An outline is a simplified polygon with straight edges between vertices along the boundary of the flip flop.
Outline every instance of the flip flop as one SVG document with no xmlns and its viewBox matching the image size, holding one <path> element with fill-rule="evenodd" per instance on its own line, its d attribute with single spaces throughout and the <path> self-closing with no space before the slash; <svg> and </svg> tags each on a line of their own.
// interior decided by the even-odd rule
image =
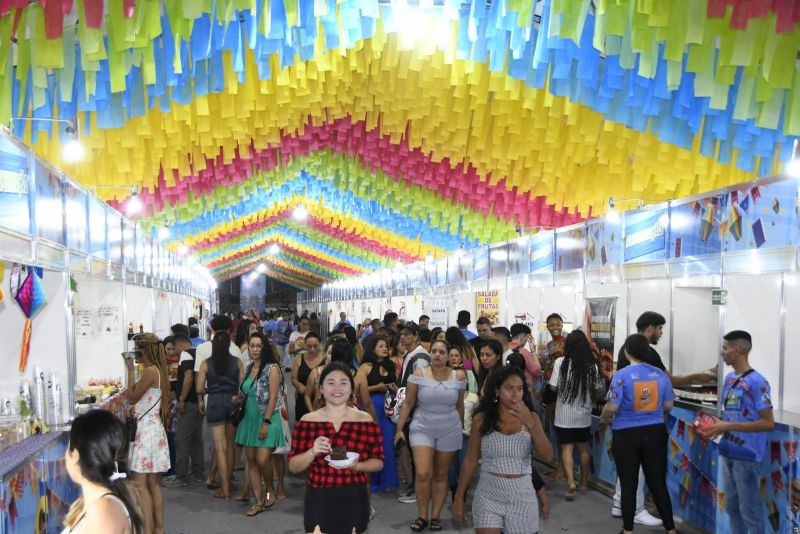
<svg viewBox="0 0 800 534">
<path fill-rule="evenodd" d="M 574 501 L 576 496 L 576 488 L 574 487 L 568 487 L 568 488 L 565 495 L 565 499 L 568 501 Z"/>
<path fill-rule="evenodd" d="M 237 497 L 236 498 L 235 500 L 239 502 L 249 502 L 250 500 L 249 496 L 241 496 L 241 495 Z"/>
<path fill-rule="evenodd" d="M 206 482 L 206 487 L 211 490 L 219 489 L 221 488 L 221 484 L 214 482 L 215 483 L 210 483 Z"/>
<path fill-rule="evenodd" d="M 254 504 L 246 513 L 245 515 L 249 517 L 253 517 L 263 512 L 265 509 L 262 505 L 258 504 Z"/>
<path fill-rule="evenodd" d="M 227 500 L 230 499 L 230 495 L 223 495 L 220 490 L 219 492 L 214 493 L 213 496 L 215 498 Z"/>
</svg>

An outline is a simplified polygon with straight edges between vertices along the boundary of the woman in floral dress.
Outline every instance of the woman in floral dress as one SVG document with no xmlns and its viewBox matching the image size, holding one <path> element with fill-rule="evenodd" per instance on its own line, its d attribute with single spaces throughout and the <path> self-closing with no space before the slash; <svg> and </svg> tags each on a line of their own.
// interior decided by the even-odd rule
<svg viewBox="0 0 800 534">
<path fill-rule="evenodd" d="M 140 494 L 140 502 L 146 533 L 163 534 L 163 498 L 158 481 L 159 474 L 168 470 L 170 465 L 167 438 L 164 423 L 168 415 L 169 385 L 166 369 L 165 351 L 160 339 L 152 333 L 145 333 L 134 337 L 136 363 L 140 363 L 145 367 L 139 380 L 135 382 L 134 359 L 126 359 L 128 401 L 133 405 L 133 412 L 138 421 L 135 439 L 131 445 L 128 468 L 131 473 L 131 477 Z"/>
</svg>

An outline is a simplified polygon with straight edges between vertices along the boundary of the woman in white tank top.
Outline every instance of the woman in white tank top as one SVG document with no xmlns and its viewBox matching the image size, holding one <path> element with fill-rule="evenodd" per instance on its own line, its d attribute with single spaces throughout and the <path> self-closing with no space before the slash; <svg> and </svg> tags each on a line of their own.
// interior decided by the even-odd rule
<svg viewBox="0 0 800 534">
<path fill-rule="evenodd" d="M 113 414 L 100 410 L 93 410 L 75 419 L 70 430 L 70 442 L 65 455 L 65 461 L 69 477 L 81 487 L 81 497 L 71 506 L 65 521 L 64 534 L 139 534 L 144 532 L 143 521 L 125 473 L 120 471 L 119 461 L 124 465 L 128 447 L 128 439 L 125 427 Z"/>
</svg>

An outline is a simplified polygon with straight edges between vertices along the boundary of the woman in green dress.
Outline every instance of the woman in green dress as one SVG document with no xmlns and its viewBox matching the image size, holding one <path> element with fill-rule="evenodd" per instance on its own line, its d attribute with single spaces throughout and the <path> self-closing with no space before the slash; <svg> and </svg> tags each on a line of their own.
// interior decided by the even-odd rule
<svg viewBox="0 0 800 534">
<path fill-rule="evenodd" d="M 276 495 L 273 487 L 272 456 L 275 448 L 284 444 L 286 439 L 281 421 L 280 411 L 284 404 L 284 386 L 283 377 L 276 357 L 266 336 L 260 333 L 254 333 L 249 340 L 249 354 L 252 362 L 246 370 L 237 401 L 245 403 L 244 417 L 239 425 L 236 437 L 236 443 L 245 447 L 247 460 L 247 473 L 256 502 L 245 515 L 254 516 L 274 505 Z M 266 496 L 262 498 L 262 479 L 267 485 Z"/>
</svg>

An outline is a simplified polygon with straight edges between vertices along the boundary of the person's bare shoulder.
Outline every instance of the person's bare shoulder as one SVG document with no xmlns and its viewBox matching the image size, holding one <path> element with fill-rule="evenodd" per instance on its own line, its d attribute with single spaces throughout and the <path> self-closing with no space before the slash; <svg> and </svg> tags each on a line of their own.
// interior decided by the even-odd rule
<svg viewBox="0 0 800 534">
<path fill-rule="evenodd" d="M 369 413 L 359 410 L 355 408 L 351 408 L 350 416 L 351 420 L 358 422 L 373 422 L 373 418 Z"/>
<path fill-rule="evenodd" d="M 83 526 L 81 532 L 96 534 L 111 532 L 129 532 L 128 528 L 129 522 L 127 514 L 121 503 L 115 499 L 109 498 L 101 498 L 96 501 L 87 509 Z"/>
<path fill-rule="evenodd" d="M 310 422 L 324 422 L 325 420 L 323 413 L 323 409 L 319 409 L 308 413 L 302 416 L 301 421 Z"/>
</svg>

